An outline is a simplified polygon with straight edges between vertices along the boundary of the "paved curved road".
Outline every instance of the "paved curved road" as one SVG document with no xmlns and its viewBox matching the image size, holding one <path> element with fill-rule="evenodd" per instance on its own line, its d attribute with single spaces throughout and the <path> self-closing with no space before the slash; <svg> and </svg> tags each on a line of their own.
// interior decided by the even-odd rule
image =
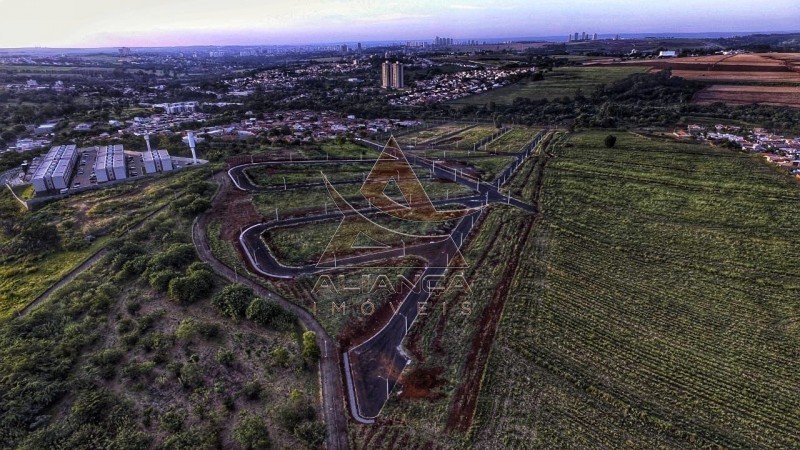
<svg viewBox="0 0 800 450">
<path fill-rule="evenodd" d="M 341 354 L 348 390 L 350 411 L 354 419 L 361 423 L 373 423 L 387 400 L 404 367 L 411 362 L 411 358 L 403 352 L 402 342 L 430 295 L 425 289 L 410 291 L 396 308 L 389 322 L 377 333 L 368 340 Z M 467 200 L 485 204 L 498 203 L 512 205 L 530 213 L 536 213 L 537 209 L 533 206 L 502 193 L 498 190 L 515 172 L 546 134 L 546 130 L 536 135 L 516 156 L 515 160 L 499 174 L 492 183 L 481 182 L 439 162 L 412 154 L 408 159 L 411 164 L 428 169 L 433 176 L 454 181 L 475 190 L 479 195 Z M 260 237 L 265 229 L 276 226 L 288 226 L 341 217 L 341 214 L 329 214 L 253 225 L 241 233 L 240 240 L 252 265 L 261 273 L 282 278 L 288 278 L 305 273 L 313 273 L 317 267 L 293 268 L 282 266 L 273 256 Z M 446 248 L 431 260 L 421 276 L 435 278 L 444 275 L 451 255 L 459 249 L 474 227 L 477 212 L 459 222 L 451 236 L 460 236 L 458 244 L 450 238 L 450 248 Z M 230 181 L 243 191 L 259 189 L 242 175 L 246 167 L 264 165 L 263 163 L 239 165 L 228 172 Z M 360 143 L 382 151 L 383 145 L 359 139 Z M 312 160 L 302 164 L 312 164 Z"/>
</svg>

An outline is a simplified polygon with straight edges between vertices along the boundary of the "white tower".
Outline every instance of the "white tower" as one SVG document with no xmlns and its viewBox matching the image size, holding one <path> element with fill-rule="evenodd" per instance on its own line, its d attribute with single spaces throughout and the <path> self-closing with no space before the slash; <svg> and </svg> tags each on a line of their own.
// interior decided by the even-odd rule
<svg viewBox="0 0 800 450">
<path fill-rule="evenodd" d="M 193 164 L 197 164 L 196 149 L 195 150 L 196 144 L 195 137 L 193 132 L 189 131 L 191 132 L 188 132 L 188 143 L 192 152 Z"/>
</svg>

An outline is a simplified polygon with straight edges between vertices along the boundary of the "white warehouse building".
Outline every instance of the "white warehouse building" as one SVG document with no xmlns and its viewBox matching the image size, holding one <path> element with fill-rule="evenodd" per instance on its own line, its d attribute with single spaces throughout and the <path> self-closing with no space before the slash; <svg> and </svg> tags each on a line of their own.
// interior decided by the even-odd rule
<svg viewBox="0 0 800 450">
<path fill-rule="evenodd" d="M 31 179 L 36 193 L 41 193 L 54 190 L 66 189 L 69 185 L 69 181 L 78 158 L 78 152 L 75 144 L 69 145 L 53 146 L 43 159 Z"/>
<path fill-rule="evenodd" d="M 110 145 L 97 148 L 97 158 L 95 164 L 95 172 L 98 182 L 104 182 L 124 179 L 127 177 L 125 165 L 125 158 L 123 145 L 118 144 L 116 145 Z"/>
<path fill-rule="evenodd" d="M 161 149 L 151 150 L 143 152 L 142 156 L 146 173 L 149 174 L 154 174 L 160 172 L 172 171 L 173 169 L 171 158 L 167 150 Z"/>
</svg>

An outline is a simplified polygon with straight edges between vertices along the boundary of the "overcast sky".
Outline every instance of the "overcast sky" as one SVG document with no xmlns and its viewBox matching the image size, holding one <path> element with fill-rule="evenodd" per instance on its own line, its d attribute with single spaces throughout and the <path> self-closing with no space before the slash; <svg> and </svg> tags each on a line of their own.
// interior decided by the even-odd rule
<svg viewBox="0 0 800 450">
<path fill-rule="evenodd" d="M 141 0 L 129 1 L 105 0 L 48 0 L 42 1 L 0 0 L 0 47 L 44 46 L 53 47 L 150 46 L 221 44 L 295 44 L 346 41 L 394 40 L 429 40 L 437 35 L 465 39 L 566 35 L 574 31 L 593 33 L 637 33 L 735 31 L 792 31 L 800 29 L 800 0 L 677 0 L 653 2 L 637 0 L 531 0 L 483 1 L 463 0 L 447 1 L 425 0 Z"/>
</svg>

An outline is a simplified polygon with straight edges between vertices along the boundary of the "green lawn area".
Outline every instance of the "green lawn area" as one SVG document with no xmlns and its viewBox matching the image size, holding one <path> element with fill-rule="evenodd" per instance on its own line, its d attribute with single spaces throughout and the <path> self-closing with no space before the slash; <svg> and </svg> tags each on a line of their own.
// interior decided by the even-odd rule
<svg viewBox="0 0 800 450">
<path fill-rule="evenodd" d="M 460 105 L 472 104 L 481 106 L 491 101 L 500 104 L 511 104 L 515 98 L 520 97 L 536 100 L 545 99 L 550 100 L 561 97 L 573 97 L 579 88 L 584 95 L 590 95 L 596 86 L 600 84 L 609 84 L 636 73 L 643 73 L 648 68 L 640 67 L 606 67 L 595 66 L 591 67 L 568 67 L 558 68 L 544 74 L 544 80 L 538 81 L 524 81 L 476 95 L 456 100 L 451 104 Z"/>
<path fill-rule="evenodd" d="M 514 161 L 515 157 L 509 156 L 496 156 L 498 157 L 477 158 L 458 160 L 463 163 L 476 168 L 481 180 L 486 181 L 490 181 L 494 179 L 500 171 L 501 171 L 512 162 Z"/>
<path fill-rule="evenodd" d="M 493 153 L 514 153 L 518 152 L 529 142 L 533 139 L 540 130 L 541 129 L 523 128 L 514 128 L 509 132 L 486 146 L 486 151 Z"/>
<path fill-rule="evenodd" d="M 478 125 L 455 136 L 445 144 L 445 148 L 460 149 L 465 149 L 472 148 L 473 145 L 482 139 L 490 136 L 499 131 L 496 127 L 488 125 Z"/>
<path fill-rule="evenodd" d="M 286 184 L 299 183 L 320 183 L 323 179 L 320 172 L 324 173 L 330 181 L 341 181 L 362 179 L 372 169 L 374 162 L 360 164 L 362 163 L 330 164 L 310 166 L 306 165 L 278 165 L 250 168 L 244 171 L 247 177 L 257 185 L 265 187 L 270 186 L 282 186 L 285 178 Z"/>
<path fill-rule="evenodd" d="M 467 125 L 452 123 L 454 124 L 448 124 L 437 126 L 402 136 L 397 138 L 398 142 L 402 145 L 417 145 L 443 136 L 465 128 Z"/>
<path fill-rule="evenodd" d="M 333 211 L 335 206 L 326 188 L 319 186 L 305 189 L 282 191 L 267 193 L 257 193 L 252 195 L 252 201 L 258 213 L 267 218 L 273 218 L 275 214 L 275 209 L 278 208 L 280 218 L 288 214 L 294 214 L 313 209 L 323 211 L 327 204 L 328 211 Z M 472 189 L 447 181 L 425 179 L 419 174 L 422 185 L 429 197 L 433 199 L 441 199 L 467 195 L 472 193 Z M 364 207 L 368 204 L 360 192 L 361 183 L 335 186 L 337 191 L 355 207 Z"/>
</svg>

